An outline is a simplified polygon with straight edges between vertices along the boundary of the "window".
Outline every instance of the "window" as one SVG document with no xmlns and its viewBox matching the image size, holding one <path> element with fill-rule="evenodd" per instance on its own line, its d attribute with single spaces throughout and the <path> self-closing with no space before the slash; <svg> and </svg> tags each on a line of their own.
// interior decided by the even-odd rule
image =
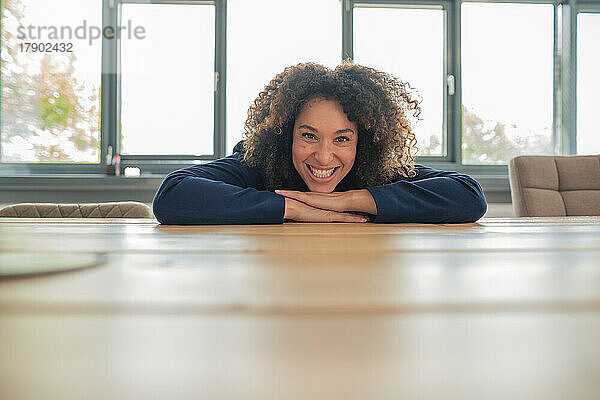
<svg viewBox="0 0 600 400">
<path fill-rule="evenodd" d="M 301 1 L 261 0 L 230 0 L 226 3 L 228 7 L 227 36 L 227 75 L 227 154 L 229 154 L 236 143 L 243 138 L 244 125 L 249 107 L 258 94 L 274 76 L 288 66 L 303 62 L 316 62 L 333 68 L 341 61 L 341 13 L 339 0 L 305 0 Z"/>
<path fill-rule="evenodd" d="M 600 75 L 597 71 L 600 71 L 600 12 L 598 13 L 580 13 L 577 17 L 577 154 L 600 154 Z"/>
<path fill-rule="evenodd" d="M 445 63 L 446 42 L 445 25 L 446 14 L 441 5 L 425 7 L 412 4 L 402 5 L 393 8 L 376 5 L 365 5 L 357 4 L 354 9 L 353 22 L 353 52 L 354 60 L 360 64 L 376 68 L 391 73 L 414 88 L 421 101 L 422 110 L 419 121 L 413 124 L 419 148 L 419 155 L 445 155 L 445 125 L 444 121 L 445 111 L 444 102 L 446 82 Z"/>
<path fill-rule="evenodd" d="M 122 155 L 121 166 L 140 166 L 142 174 L 164 174 L 180 167 L 228 155 L 242 137 L 248 108 L 267 82 L 289 65 L 312 61 L 334 68 L 344 57 L 386 71 L 409 83 L 421 101 L 421 120 L 412 120 L 417 140 L 419 161 L 435 167 L 466 171 L 473 174 L 506 177 L 508 159 L 521 154 L 597 154 L 600 150 L 600 81 L 596 71 L 600 69 L 600 1 L 582 0 L 575 2 L 528 1 L 362 0 L 2 0 L 0 79 L 0 174 L 75 173 L 104 173 L 109 151 Z"/>
<path fill-rule="evenodd" d="M 121 155 L 214 155 L 214 116 L 215 11 L 213 5 L 193 4 L 178 5 L 166 4 L 122 4 L 120 26 L 142 26 L 144 34 L 137 37 L 122 35 L 120 45 Z"/>
<path fill-rule="evenodd" d="M 57 0 L 49 1 L 27 0 L 2 0 L 1 98 L 0 162 L 8 163 L 100 163 L 100 132 L 99 128 L 100 110 L 101 42 L 95 35 L 102 19 L 102 4 L 96 0 Z"/>
<path fill-rule="evenodd" d="M 506 164 L 512 157 L 522 154 L 553 154 L 553 140 L 553 33 L 554 13 L 552 4 L 509 4 L 463 3 L 461 12 L 462 84 L 462 115 L 463 121 L 462 160 L 463 164 Z"/>
</svg>

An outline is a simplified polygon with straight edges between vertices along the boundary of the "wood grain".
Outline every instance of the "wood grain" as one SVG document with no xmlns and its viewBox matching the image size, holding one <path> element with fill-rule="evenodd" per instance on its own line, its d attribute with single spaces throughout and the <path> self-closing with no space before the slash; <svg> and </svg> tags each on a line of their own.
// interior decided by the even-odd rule
<svg viewBox="0 0 600 400">
<path fill-rule="evenodd" d="M 407 224 L 295 224 L 255 226 L 160 226 L 153 220 L 0 219 L 0 252 L 72 254 L 80 252 L 104 256 L 105 264 L 67 273 L 26 278 L 0 279 L 0 398 L 13 399 L 241 399 L 545 399 L 600 399 L 600 217 L 570 217 L 562 218 L 484 219 L 475 224 L 445 225 Z"/>
</svg>

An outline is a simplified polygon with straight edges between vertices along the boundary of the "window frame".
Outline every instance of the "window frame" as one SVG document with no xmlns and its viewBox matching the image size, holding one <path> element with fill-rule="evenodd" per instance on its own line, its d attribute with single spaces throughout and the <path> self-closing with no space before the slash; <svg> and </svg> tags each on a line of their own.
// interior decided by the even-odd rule
<svg viewBox="0 0 600 400">
<path fill-rule="evenodd" d="M 106 175 L 106 166 L 103 162 L 104 158 L 102 153 L 104 140 L 103 130 L 101 126 L 100 133 L 100 164 L 92 163 L 46 162 L 26 162 L 20 163 L 4 162 L 0 162 L 0 177 L 5 176 L 21 176 L 25 177 L 32 176 L 66 174 L 99 174 Z M 104 28 L 105 5 L 108 5 L 108 0 L 102 0 L 102 23 Z M 102 45 L 102 52 L 100 56 L 101 63 L 103 63 L 104 50 L 103 52 L 104 43 Z M 1 80 L 0 79 L 0 103 L 2 100 Z M 101 115 L 102 113 L 103 101 L 100 99 Z M 103 75 L 100 78 L 100 85 L 103 86 Z"/>
<path fill-rule="evenodd" d="M 348 25 L 342 30 L 346 36 L 344 54 L 352 55 L 352 12 L 355 6 L 359 4 L 379 5 L 383 7 L 398 5 L 442 5 L 447 12 L 446 41 L 447 54 L 446 59 L 446 76 L 454 74 L 455 86 L 455 95 L 450 96 L 446 87 L 445 105 L 446 121 L 446 156 L 417 156 L 417 162 L 422 162 L 438 168 L 459 170 L 477 175 L 497 176 L 508 177 L 508 168 L 506 164 L 462 164 L 462 84 L 461 51 L 461 8 L 463 3 L 479 2 L 484 3 L 553 4 L 555 17 L 554 32 L 555 36 L 554 51 L 553 102 L 553 141 L 557 147 L 559 127 L 555 125 L 557 108 L 557 90 L 560 86 L 558 70 L 560 58 L 556 57 L 561 49 L 557 46 L 556 35 L 558 26 L 556 18 L 557 12 L 556 3 L 551 0 L 527 0 L 523 1 L 513 0 L 472 1 L 454 0 L 445 1 L 423 0 L 343 0 L 347 3 L 343 10 L 348 14 L 342 21 Z M 558 153 L 565 154 L 562 141 Z"/>
<path fill-rule="evenodd" d="M 185 5 L 210 4 L 215 6 L 215 50 L 214 71 L 219 76 L 215 86 L 214 101 L 214 153 L 207 155 L 121 155 L 121 169 L 130 166 L 140 167 L 145 175 L 163 175 L 175 169 L 187 166 L 191 164 L 207 162 L 225 156 L 227 152 L 225 132 L 226 56 L 225 48 L 226 36 L 226 0 L 100 0 L 102 9 L 102 27 L 118 27 L 120 6 L 125 3 L 152 4 L 176 4 Z M 100 62 L 101 66 L 100 84 L 102 88 L 100 103 L 100 163 L 41 162 L 17 163 L 0 162 L 0 176 L 12 176 L 33 177 L 45 175 L 95 175 L 106 176 L 106 157 L 111 147 L 114 154 L 120 154 L 120 139 L 118 133 L 120 98 L 119 100 L 120 78 L 118 67 L 119 49 L 119 40 L 102 38 Z"/>
<path fill-rule="evenodd" d="M 165 174 L 175 169 L 195 163 L 203 163 L 226 156 L 226 112 L 225 105 L 226 83 L 226 50 L 225 46 L 226 34 L 226 0 L 151 0 L 114 0 L 114 7 L 109 7 L 109 21 L 112 26 L 118 26 L 121 21 L 121 5 L 126 4 L 155 4 L 178 5 L 213 5 L 215 9 L 215 56 L 214 65 L 215 81 L 214 100 L 213 153 L 201 155 L 161 155 L 157 154 L 149 155 L 121 155 L 121 167 L 124 168 L 128 166 L 140 168 L 145 174 Z M 116 154 L 121 154 L 120 127 L 121 114 L 120 109 L 121 102 L 120 93 L 120 40 L 107 40 L 108 70 L 111 90 L 103 104 L 107 104 L 107 125 L 105 129 L 107 133 L 107 140 L 104 154 L 108 153 L 108 146 L 112 146 Z"/>
<path fill-rule="evenodd" d="M 430 6 L 440 7 L 444 12 L 444 56 L 443 75 L 446 79 L 452 75 L 454 79 L 454 94 L 450 95 L 448 82 L 441 82 L 444 87 L 442 137 L 444 155 L 436 156 L 419 156 L 419 161 L 429 162 L 452 162 L 457 159 L 456 147 L 454 143 L 455 137 L 449 133 L 455 130 L 456 122 L 456 115 L 453 111 L 455 107 L 454 103 L 459 96 L 460 86 L 460 77 L 456 72 L 457 60 L 453 57 L 457 54 L 452 47 L 456 22 L 451 0 L 349 0 L 345 0 L 346 4 L 342 9 L 345 14 L 342 20 L 342 31 L 344 35 L 342 53 L 343 58 L 353 58 L 354 52 L 354 8 L 402 8 L 411 6 L 418 9 L 420 7 L 424 9 Z"/>
<path fill-rule="evenodd" d="M 553 30 L 554 39 L 553 50 L 553 96 L 552 103 L 553 107 L 552 118 L 552 146 L 554 151 L 554 155 L 564 155 L 568 154 L 569 144 L 568 142 L 569 138 L 562 135 L 563 130 L 560 117 L 561 115 L 565 115 L 564 110 L 565 104 L 562 104 L 562 98 L 568 99 L 570 95 L 563 91 L 563 98 L 559 96 L 564 86 L 564 80 L 562 77 L 570 70 L 570 62 L 568 57 L 562 56 L 564 47 L 568 42 L 560 42 L 560 38 L 564 38 L 568 39 L 570 35 L 565 35 L 564 29 L 565 20 L 560 18 L 560 14 L 559 10 L 560 0 L 460 0 L 458 7 L 461 8 L 463 3 L 537 4 L 553 5 L 553 13 L 554 17 Z M 478 164 L 462 164 L 462 157 L 455 164 L 462 166 L 476 168 L 488 167 L 495 172 L 500 172 L 505 173 L 508 180 L 508 164 L 490 164 L 486 165 Z M 461 120 L 460 129 L 457 130 L 458 140 L 458 146 L 462 146 L 462 117 Z M 458 34 L 457 38 L 460 49 L 461 36 L 461 28 L 462 14 L 459 21 Z M 460 103 L 462 107 L 462 96 Z M 457 51 L 462 54 L 461 50 Z"/>
</svg>

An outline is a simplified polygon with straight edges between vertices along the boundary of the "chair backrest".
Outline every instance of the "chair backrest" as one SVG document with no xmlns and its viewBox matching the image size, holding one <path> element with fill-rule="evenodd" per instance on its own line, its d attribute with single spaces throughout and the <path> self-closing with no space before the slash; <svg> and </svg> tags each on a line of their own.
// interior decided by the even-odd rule
<svg viewBox="0 0 600 400">
<path fill-rule="evenodd" d="M 153 214 L 149 206 L 143 203 L 135 202 L 108 202 L 106 203 L 74 204 L 33 203 L 23 203 L 6 206 L 0 210 L 0 217 L 48 218 L 154 218 Z"/>
<path fill-rule="evenodd" d="M 600 215 L 600 156 L 520 156 L 512 159 L 509 164 L 509 173 L 511 194 L 515 216 L 557 216 Z"/>
</svg>

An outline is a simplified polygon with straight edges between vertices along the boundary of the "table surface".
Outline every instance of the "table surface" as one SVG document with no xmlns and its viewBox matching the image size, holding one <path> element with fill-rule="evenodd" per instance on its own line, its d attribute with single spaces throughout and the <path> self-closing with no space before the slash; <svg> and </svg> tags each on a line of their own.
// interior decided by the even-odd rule
<svg viewBox="0 0 600 400">
<path fill-rule="evenodd" d="M 0 398 L 13 399 L 282 399 L 600 399 L 600 217 L 485 219 L 473 224 L 445 225 L 405 224 L 293 224 L 254 226 L 159 226 L 155 220 L 47 219 L 0 219 L 0 252 L 40 256 L 100 257 L 104 262 L 80 270 L 42 275 L 0 279 Z"/>
</svg>

